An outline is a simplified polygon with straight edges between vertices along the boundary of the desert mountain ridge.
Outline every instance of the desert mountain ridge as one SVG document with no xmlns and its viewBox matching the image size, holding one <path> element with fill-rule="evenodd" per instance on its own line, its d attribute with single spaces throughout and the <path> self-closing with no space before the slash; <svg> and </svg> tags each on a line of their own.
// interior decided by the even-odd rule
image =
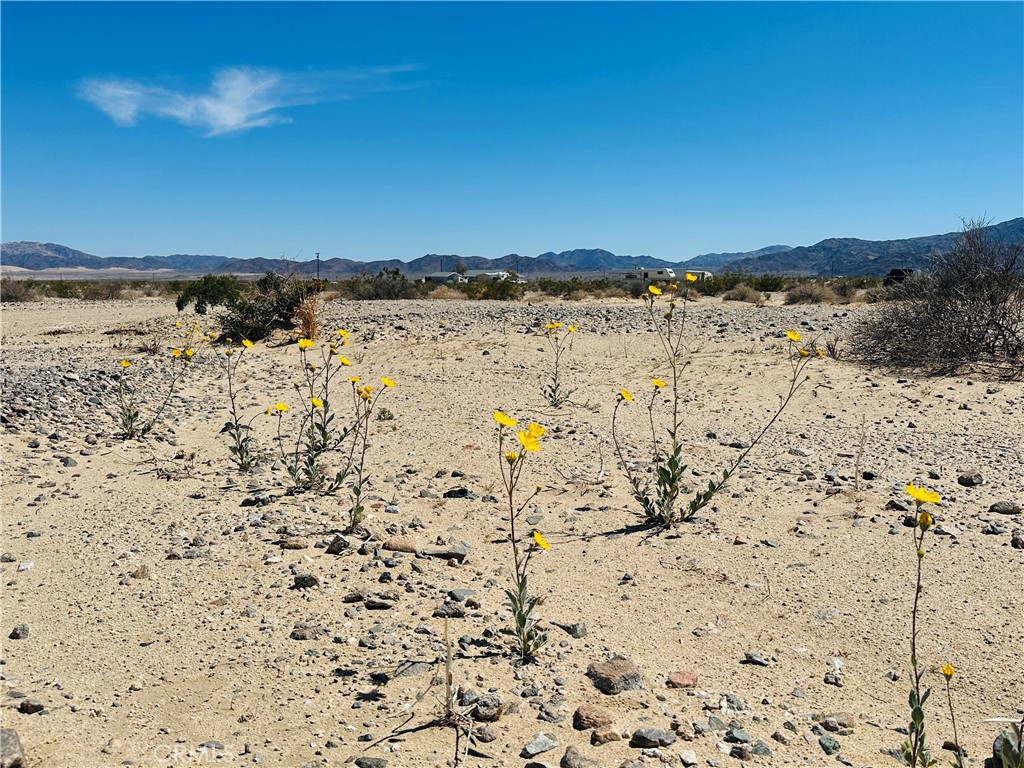
<svg viewBox="0 0 1024 768">
<path fill-rule="evenodd" d="M 887 241 L 874 241 L 851 238 L 829 238 L 810 246 L 774 245 L 748 252 L 703 254 L 688 260 L 675 262 L 644 256 L 617 255 L 602 249 L 575 249 L 558 253 L 546 252 L 534 257 L 510 254 L 494 259 L 453 254 L 428 254 L 409 261 L 393 260 L 360 261 L 338 258 L 321 259 L 319 275 L 332 280 L 365 273 L 376 274 L 384 269 L 398 269 L 414 279 L 434 272 L 453 271 L 459 264 L 470 270 L 511 270 L 526 276 L 567 276 L 575 274 L 602 275 L 642 267 L 719 271 L 727 270 L 802 275 L 880 275 L 895 267 L 925 268 L 934 256 L 951 251 L 959 232 Z M 92 255 L 60 244 L 19 241 L 0 244 L 2 265 L 32 271 L 60 269 L 163 271 L 178 275 L 217 274 L 261 274 L 268 271 L 297 273 L 306 276 L 317 274 L 317 262 L 262 257 L 236 258 L 211 255 L 176 254 L 167 256 L 107 257 Z M 993 240 L 1009 243 L 1024 243 L 1024 216 L 987 227 Z"/>
</svg>

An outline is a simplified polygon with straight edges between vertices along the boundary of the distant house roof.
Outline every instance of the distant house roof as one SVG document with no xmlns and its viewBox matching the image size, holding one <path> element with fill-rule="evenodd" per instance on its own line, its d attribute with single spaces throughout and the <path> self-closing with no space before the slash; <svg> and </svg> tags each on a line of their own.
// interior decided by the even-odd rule
<svg viewBox="0 0 1024 768">
<path fill-rule="evenodd" d="M 455 272 L 435 272 L 427 275 L 423 278 L 425 282 L 436 282 L 440 283 L 461 282 L 465 280 L 463 276 Z"/>
</svg>

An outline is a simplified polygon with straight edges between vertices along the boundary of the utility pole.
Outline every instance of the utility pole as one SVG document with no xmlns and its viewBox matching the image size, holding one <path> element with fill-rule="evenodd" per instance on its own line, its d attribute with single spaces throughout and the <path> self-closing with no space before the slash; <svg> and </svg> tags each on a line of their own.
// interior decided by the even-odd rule
<svg viewBox="0 0 1024 768">
<path fill-rule="evenodd" d="M 316 277 L 317 281 L 321 280 L 320 279 L 320 252 L 316 252 L 316 259 L 317 263 L 316 270 L 317 268 Z"/>
</svg>

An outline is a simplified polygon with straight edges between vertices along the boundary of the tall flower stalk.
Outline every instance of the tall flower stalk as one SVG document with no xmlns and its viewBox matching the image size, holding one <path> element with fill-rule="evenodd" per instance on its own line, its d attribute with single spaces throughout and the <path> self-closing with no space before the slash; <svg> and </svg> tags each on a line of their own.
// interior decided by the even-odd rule
<svg viewBox="0 0 1024 768">
<path fill-rule="evenodd" d="M 681 374 L 686 365 L 684 336 L 688 290 L 678 294 L 676 284 L 667 284 L 667 290 L 670 294 L 666 310 L 662 311 L 658 302 L 665 292 L 652 284 L 643 298 L 650 318 L 659 338 L 669 374 L 669 382 L 653 377 L 647 407 L 652 447 L 653 483 L 634 468 L 626 459 L 623 446 L 618 434 L 617 423 L 620 408 L 634 402 L 633 394 L 627 389 L 619 389 L 612 418 L 612 436 L 618 458 L 625 471 L 634 500 L 640 505 L 644 520 L 651 525 L 668 528 L 680 521 L 689 519 L 709 504 L 785 410 L 798 390 L 808 379 L 804 371 L 811 360 L 823 357 L 824 352 L 813 345 L 803 346 L 801 335 L 795 331 L 786 331 L 791 374 L 787 389 L 780 397 L 780 405 L 764 427 L 749 445 L 722 471 L 721 476 L 710 480 L 706 489 L 696 491 L 683 506 L 680 502 L 687 466 L 683 460 L 683 450 L 679 435 L 682 419 L 680 412 L 681 394 Z M 663 389 L 670 385 L 671 420 L 667 432 L 669 439 L 668 451 L 663 451 L 656 424 L 655 409 Z M 698 280 L 694 274 L 686 273 L 686 281 L 691 282 Z"/>
<path fill-rule="evenodd" d="M 922 566 L 925 554 L 924 545 L 925 535 L 935 522 L 933 518 L 923 505 L 938 503 L 940 498 L 937 492 L 910 484 L 904 489 L 914 499 L 916 524 L 913 533 L 916 555 L 916 572 L 915 587 L 911 617 L 911 635 L 910 639 L 911 653 L 912 685 L 909 695 L 909 703 L 911 718 L 908 728 L 909 739 L 903 746 L 903 752 L 906 763 L 912 768 L 927 768 L 937 763 L 927 750 L 924 707 L 931 692 L 929 688 L 922 692 L 922 682 L 924 670 L 919 664 L 917 649 L 919 604 L 923 589 Z"/>
<path fill-rule="evenodd" d="M 221 431 L 228 434 L 231 441 L 229 451 L 239 472 L 248 473 L 255 467 L 259 459 L 255 440 L 252 434 L 252 424 L 256 416 L 251 417 L 245 422 L 238 406 L 237 371 L 242 358 L 247 350 L 253 347 L 253 342 L 247 339 L 243 339 L 239 348 L 232 346 L 232 338 L 225 339 L 227 346 L 222 355 L 216 358 L 225 376 L 227 383 L 230 419 Z"/>
<path fill-rule="evenodd" d="M 563 324 L 558 321 L 547 323 L 545 327 L 545 338 L 553 353 L 554 361 L 551 379 L 547 385 L 542 388 L 542 393 L 550 406 L 559 407 L 568 401 L 575 390 L 571 390 L 566 387 L 562 378 L 561 364 L 563 355 L 572 348 L 572 342 L 578 330 L 578 326 L 570 324 L 563 329 Z"/>
<path fill-rule="evenodd" d="M 531 422 L 525 430 L 516 430 L 517 422 L 502 411 L 496 411 L 493 416 L 498 425 L 498 447 L 499 465 L 508 507 L 509 537 L 513 561 L 513 588 L 506 590 L 514 622 L 514 630 L 521 663 L 530 660 L 547 641 L 547 635 L 537 629 L 537 620 L 532 614 L 540 598 L 530 592 L 528 585 L 529 563 L 536 553 L 551 548 L 539 530 L 531 530 L 529 536 L 522 536 L 517 524 L 527 505 L 542 490 L 539 485 L 522 501 L 516 504 L 516 492 L 528 455 L 540 451 L 540 439 L 547 430 L 539 424 Z M 510 437 L 515 432 L 515 443 Z"/>
<path fill-rule="evenodd" d="M 199 328 L 196 323 L 183 333 L 181 345 L 171 348 L 170 355 L 172 367 L 166 391 L 158 405 L 153 409 L 147 419 L 143 412 L 143 393 L 146 389 L 142 382 L 137 383 L 134 364 L 130 359 L 122 359 L 118 362 L 120 370 L 116 395 L 117 419 L 121 430 L 119 436 L 126 440 L 146 437 L 158 423 L 190 366 L 195 354 L 194 344 L 199 335 Z M 181 328 L 182 324 L 178 321 L 174 327 Z"/>
</svg>

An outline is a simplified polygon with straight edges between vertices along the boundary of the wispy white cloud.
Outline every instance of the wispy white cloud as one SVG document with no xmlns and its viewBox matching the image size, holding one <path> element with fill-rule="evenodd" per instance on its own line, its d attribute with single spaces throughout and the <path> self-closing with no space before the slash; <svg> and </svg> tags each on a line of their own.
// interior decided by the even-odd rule
<svg viewBox="0 0 1024 768">
<path fill-rule="evenodd" d="M 359 68 L 340 71 L 289 73 L 267 68 L 249 67 L 232 67 L 215 71 L 208 91 L 191 93 L 124 78 L 90 78 L 79 82 L 78 95 L 110 116 L 118 126 L 133 126 L 146 114 L 172 119 L 182 124 L 202 130 L 205 136 L 219 136 L 270 125 L 291 122 L 291 118 L 278 112 L 285 108 L 351 98 L 369 93 L 411 87 L 399 77 L 421 69 L 416 64 L 389 67 Z"/>
</svg>

